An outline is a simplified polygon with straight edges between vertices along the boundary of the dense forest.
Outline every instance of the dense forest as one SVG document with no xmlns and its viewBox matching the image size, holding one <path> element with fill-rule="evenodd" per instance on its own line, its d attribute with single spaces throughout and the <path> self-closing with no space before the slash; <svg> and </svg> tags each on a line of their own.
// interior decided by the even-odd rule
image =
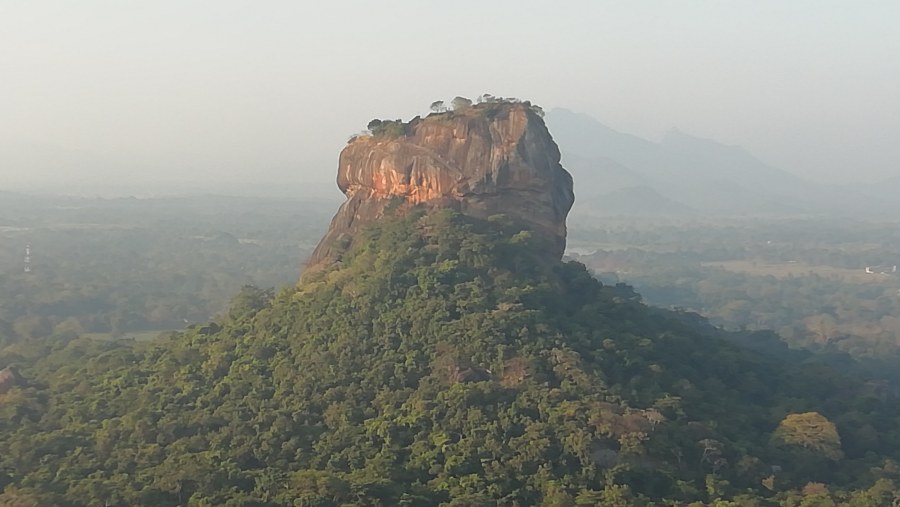
<svg viewBox="0 0 900 507">
<path fill-rule="evenodd" d="M 698 311 L 716 324 L 730 329 L 775 330 L 792 346 L 828 353 L 841 352 L 860 358 L 896 358 L 900 340 L 900 273 L 893 270 L 900 262 L 900 236 L 896 224 L 819 218 L 751 219 L 662 223 L 636 220 L 608 220 L 606 224 L 573 229 L 580 248 L 572 257 L 584 263 L 607 283 L 624 282 L 634 285 L 650 304 Z"/>
<path fill-rule="evenodd" d="M 243 285 L 280 286 L 294 284 L 301 264 L 324 229 L 330 204 L 289 200 L 203 196 L 163 199 L 100 199 L 22 196 L 9 194 L 0 203 L 0 344 L 23 339 L 84 335 L 100 337 L 152 337 L 165 330 L 180 329 L 191 323 L 204 322 L 227 308 L 228 301 Z M 24 273 L 24 253 L 30 244 L 30 273 Z"/>
<path fill-rule="evenodd" d="M 68 338 L 32 340 L 0 355 L 0 364 L 14 364 L 22 380 L 0 397 L 0 484 L 6 504 L 75 506 L 174 505 L 384 505 L 623 505 L 890 505 L 898 500 L 900 438 L 898 404 L 889 390 L 791 354 L 768 355 L 739 345 L 746 335 L 721 332 L 693 313 L 648 308 L 628 285 L 602 285 L 580 264 L 546 260 L 536 238 L 500 217 L 484 222 L 445 212 L 411 214 L 377 224 L 339 263 L 296 286 L 276 292 L 246 287 L 234 300 L 227 314 L 148 344 Z"/>
<path fill-rule="evenodd" d="M 0 343 L 52 335 L 151 338 L 162 332 L 205 321 L 225 310 L 229 300 L 242 286 L 279 287 L 294 284 L 303 261 L 322 234 L 333 203 L 207 196 L 161 199 L 95 199 L 4 194 L 0 200 Z M 592 218 L 578 215 L 570 218 L 570 257 L 587 265 L 603 282 L 632 284 L 649 304 L 698 312 L 717 325 L 736 330 L 775 330 L 793 347 L 828 353 L 848 353 L 858 358 L 891 358 L 884 370 L 889 368 L 900 345 L 900 275 L 864 272 L 868 265 L 890 271 L 900 256 L 900 235 L 894 224 L 813 218 L 688 220 Z M 32 274 L 22 273 L 25 245 L 32 245 Z"/>
</svg>

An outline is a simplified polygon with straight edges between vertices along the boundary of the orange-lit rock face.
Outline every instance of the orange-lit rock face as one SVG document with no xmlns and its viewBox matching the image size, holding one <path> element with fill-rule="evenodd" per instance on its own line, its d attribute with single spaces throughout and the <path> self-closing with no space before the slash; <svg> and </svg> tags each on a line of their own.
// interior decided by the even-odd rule
<svg viewBox="0 0 900 507">
<path fill-rule="evenodd" d="M 463 112 L 434 115 L 423 120 L 415 120 L 408 126 L 406 135 L 395 139 L 369 136 L 362 136 L 350 142 L 340 154 L 337 183 L 348 199 L 333 219 L 331 226 L 310 260 L 308 267 L 326 263 L 337 256 L 335 242 L 346 242 L 359 227 L 383 216 L 385 207 L 399 198 L 403 204 L 453 208 L 465 214 L 480 218 L 502 213 L 551 238 L 561 257 L 565 244 L 565 218 L 574 201 L 571 176 L 561 167 L 559 151 L 540 117 L 522 104 L 495 105 L 492 115 L 477 106 Z"/>
</svg>

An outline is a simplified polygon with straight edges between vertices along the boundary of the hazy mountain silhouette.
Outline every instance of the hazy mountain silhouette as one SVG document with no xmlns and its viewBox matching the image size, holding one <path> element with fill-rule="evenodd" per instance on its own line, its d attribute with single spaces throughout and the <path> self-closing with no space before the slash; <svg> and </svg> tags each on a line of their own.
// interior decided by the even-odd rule
<svg viewBox="0 0 900 507">
<path fill-rule="evenodd" d="M 848 186 L 826 185 L 807 180 L 784 170 L 770 166 L 739 146 L 727 146 L 712 140 L 695 137 L 676 130 L 669 131 L 659 143 L 614 130 L 589 116 L 562 109 L 553 109 L 545 117 L 563 154 L 563 161 L 578 183 L 579 193 L 574 212 L 631 213 L 642 206 L 646 214 L 669 214 L 673 203 L 699 212 L 736 214 L 877 213 L 891 207 L 887 201 L 890 192 L 875 192 Z M 604 200 L 605 196 L 635 187 L 646 187 L 654 192 L 632 193 L 633 199 Z M 610 205 L 617 200 L 625 206 L 619 209 L 611 209 Z M 894 184 L 900 189 L 900 177 Z"/>
<path fill-rule="evenodd" d="M 638 185 L 618 189 L 604 194 L 585 195 L 579 194 L 578 202 L 582 202 L 582 206 L 576 208 L 573 212 L 581 216 L 609 216 L 614 215 L 637 216 L 695 216 L 699 214 L 696 210 L 662 195 L 651 187 L 646 185 Z"/>
<path fill-rule="evenodd" d="M 897 201 L 897 196 L 900 195 L 900 175 L 894 177 L 888 178 L 874 183 L 870 183 L 857 186 L 856 190 L 861 193 L 868 195 L 883 202 L 892 204 L 891 211 L 896 212 L 900 212 L 900 202 Z"/>
</svg>

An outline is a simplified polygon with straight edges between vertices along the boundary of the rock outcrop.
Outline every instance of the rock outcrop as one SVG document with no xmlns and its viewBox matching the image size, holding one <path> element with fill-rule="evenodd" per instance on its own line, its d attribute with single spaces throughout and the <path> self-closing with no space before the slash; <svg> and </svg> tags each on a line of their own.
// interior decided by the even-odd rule
<svg viewBox="0 0 900 507">
<path fill-rule="evenodd" d="M 15 368 L 8 366 L 0 371 L 0 395 L 4 394 L 13 388 L 22 384 L 23 380 Z"/>
<path fill-rule="evenodd" d="M 330 228 L 312 255 L 307 265 L 308 272 L 335 262 L 352 242 L 354 234 L 364 225 L 379 219 L 389 210 L 418 205 L 453 209 L 470 216 L 481 218 L 502 214 L 550 240 L 552 255 L 560 258 L 565 247 L 566 217 L 574 201 L 572 177 L 560 166 L 560 152 L 539 115 L 526 103 L 491 103 L 469 107 L 461 111 L 433 114 L 424 119 L 417 118 L 387 134 L 361 135 L 352 140 L 340 154 L 337 183 L 347 198 L 333 219 Z"/>
</svg>

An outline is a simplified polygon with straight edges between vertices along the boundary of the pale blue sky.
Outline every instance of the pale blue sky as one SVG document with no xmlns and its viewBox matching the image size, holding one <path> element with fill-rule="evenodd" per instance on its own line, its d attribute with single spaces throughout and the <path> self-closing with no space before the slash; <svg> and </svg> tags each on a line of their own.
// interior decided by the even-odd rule
<svg viewBox="0 0 900 507">
<path fill-rule="evenodd" d="M 408 117 L 426 112 L 430 101 L 487 92 L 530 99 L 546 108 L 564 107 L 589 114 L 616 129 L 655 139 L 671 128 L 745 147 L 769 163 L 818 181 L 874 180 L 900 173 L 900 1 L 763 0 L 731 1 L 459 1 L 451 3 L 403 0 L 320 2 L 299 1 L 77 0 L 0 0 L 0 187 L 54 181 L 190 182 L 208 179 L 225 184 L 256 180 L 295 185 L 333 181 L 338 153 L 347 138 L 374 117 Z"/>
</svg>

